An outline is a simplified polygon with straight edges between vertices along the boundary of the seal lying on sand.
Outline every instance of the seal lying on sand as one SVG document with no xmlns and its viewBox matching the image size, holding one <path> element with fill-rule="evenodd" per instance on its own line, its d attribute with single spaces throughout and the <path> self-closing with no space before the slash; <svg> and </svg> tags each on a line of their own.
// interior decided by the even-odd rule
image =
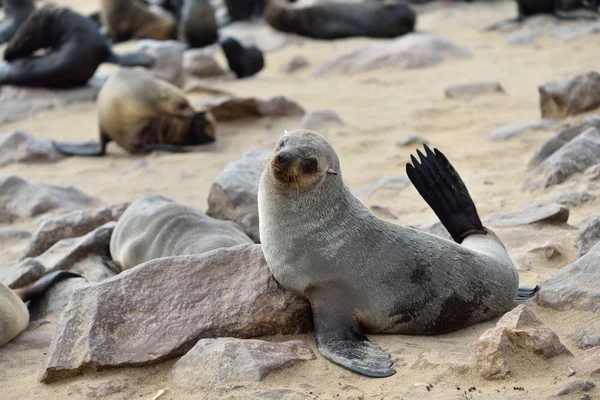
<svg viewBox="0 0 600 400">
<path fill-rule="evenodd" d="M 174 17 L 167 12 L 154 12 L 145 4 L 139 0 L 101 0 L 101 15 L 102 25 L 106 27 L 107 33 L 115 43 L 121 42 L 133 39 L 140 39 L 145 38 L 159 40 L 168 40 L 177 38 L 177 23 Z"/>
<path fill-rule="evenodd" d="M 92 156 L 105 156 L 107 143 L 114 141 L 130 153 L 144 154 L 156 150 L 179 152 L 187 151 L 181 146 L 191 146 L 213 142 L 215 138 L 215 121 L 211 113 L 202 111 L 196 112 L 189 103 L 183 91 L 171 83 L 155 78 L 144 68 L 121 68 L 110 76 L 99 92 L 97 101 L 100 137 L 100 143 L 90 142 L 73 144 L 53 142 L 55 148 L 67 155 Z"/>
<path fill-rule="evenodd" d="M 416 21 L 416 16 L 413 10 L 403 3 L 384 4 L 376 3 L 347 3 L 337 2 L 318 4 L 306 7 L 298 8 L 280 4 L 271 1 L 264 10 L 264 17 L 268 24 L 279 31 L 296 34 L 318 39 L 335 39 L 360 36 L 378 38 L 394 38 L 413 31 Z"/>
<path fill-rule="evenodd" d="M 4 11 L 5 17 L 0 23 L 0 44 L 9 41 L 14 35 L 23 23 L 35 9 L 34 0 L 5 0 Z"/>
<path fill-rule="evenodd" d="M 283 286 L 297 295 L 308 298 L 312 306 L 317 348 L 326 358 L 360 374 L 375 377 L 385 377 L 395 373 L 388 355 L 379 347 L 370 342 L 364 333 L 436 334 L 456 330 L 503 314 L 511 308 L 516 297 L 527 298 L 536 291 L 518 288 L 518 274 L 502 244 L 494 234 L 482 226 L 473 202 L 462 180 L 441 152 L 426 147 L 426 157 L 420 153 L 421 164 L 413 157 L 413 165 L 407 165 L 408 176 L 451 234 L 456 243 L 419 230 L 393 224 L 378 218 L 353 195 L 343 181 L 338 157 L 330 143 L 317 132 L 298 129 L 283 136 L 261 178 L 258 196 L 260 234 L 264 255 L 275 277 Z"/>
<path fill-rule="evenodd" d="M 225 4 L 227 8 L 229 17 L 233 21 L 249 20 L 253 17 L 257 17 L 257 18 L 261 16 L 265 7 L 265 0 L 225 0 Z"/>
<path fill-rule="evenodd" d="M 573 1 L 563 0 L 516 0 L 518 8 L 518 16 L 501 21 L 483 29 L 484 32 L 496 30 L 502 27 L 510 24 L 524 21 L 528 17 L 539 14 L 551 14 L 560 19 L 567 20 L 598 20 L 598 17 L 593 15 L 581 15 L 571 12 L 576 9 L 583 8 L 598 13 L 598 8 L 599 4 L 598 0 L 577 0 Z"/>
<path fill-rule="evenodd" d="M 68 88 L 82 86 L 92 77 L 100 64 L 104 62 L 109 62 L 125 66 L 141 65 L 148 67 L 153 65 L 155 61 L 153 57 L 142 53 L 115 54 L 106 40 L 87 18 L 67 8 L 59 8 L 48 5 L 32 13 L 19 29 L 6 48 L 4 54 L 5 62 L 0 65 L 0 85 L 5 84 L 53 88 Z M 39 56 L 33 55 L 36 50 L 47 49 L 46 54 Z"/>
<path fill-rule="evenodd" d="M 264 57 L 262 52 L 255 46 L 250 46 L 244 47 L 236 40 L 228 36 L 220 41 L 221 46 L 228 62 L 229 67 L 235 74 L 238 79 L 252 76 L 261 71 L 264 67 Z"/>
<path fill-rule="evenodd" d="M 208 0 L 184 0 L 178 16 L 178 23 L 179 37 L 183 40 L 192 48 L 201 48 L 215 43 L 218 39 L 218 29 L 214 11 Z"/>
<path fill-rule="evenodd" d="M 120 218 L 112 234 L 110 244 L 110 251 L 113 259 L 121 264 L 122 271 L 128 269 L 145 262 L 156 258 L 195 254 L 199 254 L 219 248 L 228 247 L 253 242 L 236 223 L 212 218 L 193 208 L 175 202 L 159 195 L 147 195 L 133 202 Z"/>
<path fill-rule="evenodd" d="M 46 275 L 35 283 L 27 287 L 20 289 L 12 290 L 0 282 L 0 346 L 7 343 L 26 329 L 29 323 L 29 312 L 25 302 L 39 298 L 48 290 L 57 283 L 65 279 L 75 277 L 81 277 L 80 275 L 66 271 L 56 271 Z"/>
</svg>

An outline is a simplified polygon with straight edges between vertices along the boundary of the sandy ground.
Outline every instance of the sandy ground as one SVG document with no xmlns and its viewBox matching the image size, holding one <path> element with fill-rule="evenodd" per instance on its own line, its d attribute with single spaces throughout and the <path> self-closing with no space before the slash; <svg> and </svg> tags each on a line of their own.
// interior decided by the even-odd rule
<svg viewBox="0 0 600 400">
<path fill-rule="evenodd" d="M 409 70 L 391 67 L 353 75 L 337 73 L 314 78 L 310 71 L 332 56 L 366 43 L 361 39 L 320 42 L 307 40 L 267 55 L 267 68 L 254 79 L 219 83 L 219 87 L 241 96 L 269 97 L 283 94 L 309 110 L 333 108 L 347 124 L 322 131 L 334 145 L 340 157 L 345 181 L 354 190 L 383 176 L 405 175 L 404 166 L 415 147 L 399 147 L 394 143 L 407 134 L 423 135 L 446 154 L 464 179 L 483 219 L 493 211 L 519 211 L 524 204 L 543 200 L 547 192 L 521 192 L 530 158 L 552 131 L 531 132 L 506 141 L 489 141 L 488 132 L 505 124 L 540 118 L 537 86 L 546 81 L 564 78 L 596 68 L 600 64 L 599 35 L 564 44 L 554 38 L 537 38 L 534 45 L 512 46 L 505 43 L 505 33 L 480 34 L 478 29 L 516 12 L 514 3 L 447 5 L 429 10 L 419 17 L 417 30 L 437 34 L 473 51 L 472 59 L 448 61 L 432 68 Z M 435 399 L 540 399 L 555 394 L 568 380 L 568 358 L 517 360 L 512 379 L 487 383 L 470 369 L 472 343 L 493 321 L 450 334 L 435 337 L 373 336 L 374 341 L 393 354 L 398 374 L 386 379 L 368 379 L 339 368 L 322 358 L 270 376 L 262 383 L 245 385 L 237 390 L 206 393 L 209 398 L 245 398 L 254 390 L 283 389 L 302 392 L 309 398 L 355 398 L 378 399 L 426 398 Z M 71 184 L 109 204 L 133 200 L 147 193 L 158 193 L 204 210 L 211 182 L 228 162 L 239 158 L 244 151 L 273 148 L 284 130 L 298 127 L 299 118 L 263 119 L 218 125 L 218 143 L 189 154 L 155 153 L 145 157 L 128 155 L 111 143 L 108 156 L 100 159 L 71 158 L 52 165 L 10 165 L 0 169 L 0 173 L 14 173 L 24 178 L 51 184 Z M 204 394 L 188 396 L 170 387 L 167 379 L 174 360 L 150 367 L 96 372 L 47 386 L 36 381 L 55 325 L 51 323 L 29 330 L 0 350 L 0 399 L 50 399 L 63 398 L 150 399 L 163 388 L 168 389 L 161 399 L 204 398 Z M 577 230 L 560 227 L 526 227 L 515 229 L 496 229 L 520 271 L 522 286 L 541 282 L 575 259 L 574 238 Z M 23 129 L 37 136 L 66 140 L 89 140 L 97 137 L 95 105 L 80 104 L 50 111 L 0 127 L 0 131 Z M 380 191 L 365 203 L 387 207 L 399 218 L 393 221 L 400 224 L 427 223 L 436 218 L 412 186 L 400 191 Z M 594 319 L 592 314 L 571 312 L 558 313 L 532 305 L 540 317 L 555 331 L 574 354 L 581 352 L 565 336 Z M 465 100 L 444 99 L 444 88 L 451 84 L 497 79 L 505 87 L 507 95 L 491 94 Z M 569 224 L 578 228 L 597 212 L 600 199 L 572 209 Z M 297 53 L 309 58 L 312 68 L 290 75 L 280 72 L 280 66 Z M 559 246 L 563 255 L 551 261 L 528 251 L 550 240 Z M 58 0 L 86 13 L 95 9 L 96 2 L 89 0 Z M 7 262 L 25 243 L 10 243 L 0 261 Z M 289 392 L 257 393 L 256 399 L 285 394 L 290 398 L 304 398 Z M 312 335 L 296 336 L 314 347 Z M 34 221 L 23 221 L 18 227 L 30 228 Z M 112 385 L 121 388 L 114 393 L 102 389 Z M 268 340 L 288 340 L 279 336 Z M 192 101 L 202 97 L 191 94 Z M 429 392 L 425 384 L 434 384 Z"/>
</svg>

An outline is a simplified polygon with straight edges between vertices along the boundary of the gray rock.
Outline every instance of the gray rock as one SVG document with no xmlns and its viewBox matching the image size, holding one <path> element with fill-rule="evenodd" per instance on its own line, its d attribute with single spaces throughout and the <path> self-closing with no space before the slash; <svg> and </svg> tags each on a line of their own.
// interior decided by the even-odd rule
<svg viewBox="0 0 600 400">
<path fill-rule="evenodd" d="M 185 51 L 183 61 L 183 68 L 185 72 L 193 76 L 201 78 L 207 78 L 225 75 L 226 73 L 216 61 L 212 55 L 208 54 L 202 49 L 192 49 Z"/>
<path fill-rule="evenodd" d="M 389 66 L 398 66 L 406 69 L 423 68 L 432 66 L 440 63 L 447 59 L 468 58 L 473 57 L 470 51 L 436 35 L 423 33 L 410 33 L 399 38 L 391 40 L 374 41 L 356 50 L 334 57 L 317 68 L 314 75 L 324 75 L 336 69 L 349 73 L 371 70 Z"/>
<path fill-rule="evenodd" d="M 155 77 L 168 81 L 180 87 L 183 83 L 183 60 L 186 47 L 184 44 L 177 41 L 171 40 L 162 41 L 149 39 L 145 39 L 137 42 L 135 50 L 149 55 L 155 58 L 155 65 L 147 70 Z"/>
<path fill-rule="evenodd" d="M 41 263 L 35 259 L 28 258 L 15 265 L 4 268 L 0 271 L 0 282 L 5 284 L 10 288 L 18 288 L 26 286 L 29 284 L 34 282 L 43 276 L 46 271 L 46 267 Z"/>
<path fill-rule="evenodd" d="M 272 276 L 264 258 L 260 245 L 242 245 L 231 248 L 219 249 L 199 255 L 156 259 L 124 272 L 106 281 L 80 288 L 74 292 L 66 309 L 61 315 L 40 380 L 46 383 L 77 375 L 86 370 L 102 368 L 153 364 L 183 354 L 202 338 L 225 337 L 249 338 L 268 335 L 300 333 L 308 327 L 310 306 L 306 300 L 299 299 L 281 287 Z"/>
<path fill-rule="evenodd" d="M 586 191 L 576 192 L 564 192 L 560 191 L 548 197 L 546 201 L 560 204 L 571 207 L 576 207 L 587 202 L 595 200 L 596 196 Z"/>
<path fill-rule="evenodd" d="M 411 146 L 415 146 L 419 145 L 430 144 L 430 142 L 426 139 L 420 136 L 414 135 L 407 135 L 396 142 L 397 145 L 402 147 Z"/>
<path fill-rule="evenodd" d="M 568 338 L 574 341 L 579 349 L 585 349 L 592 348 L 600 345 L 600 319 L 597 319 L 586 325 L 574 332 L 569 335 L 568 334 Z"/>
<path fill-rule="evenodd" d="M 296 55 L 291 58 L 285 63 L 284 63 L 280 69 L 282 72 L 290 74 L 310 66 L 310 62 L 305 56 L 301 55 Z"/>
<path fill-rule="evenodd" d="M 538 33 L 530 29 L 521 29 L 511 34 L 506 37 L 506 43 L 514 45 L 525 45 L 532 44 Z"/>
<path fill-rule="evenodd" d="M 94 207 L 98 207 L 100 203 L 98 200 L 87 195 L 72 186 L 54 186 L 33 182 L 28 182 L 17 176 L 8 174 L 0 174 L 0 209 L 17 217 L 32 217 L 52 211 L 60 211 L 65 212 Z"/>
<path fill-rule="evenodd" d="M 589 252 L 571 264 L 563 268 L 555 275 L 540 285 L 540 290 L 536 296 L 536 300 L 539 305 L 552 308 L 557 310 L 574 309 L 597 312 L 600 308 L 600 243 L 594 246 Z"/>
<path fill-rule="evenodd" d="M 363 186 L 353 192 L 355 196 L 361 198 L 367 198 L 372 196 L 380 190 L 384 190 L 395 191 L 401 190 L 411 185 L 410 181 L 407 177 L 403 176 L 386 176 L 388 177 L 383 177 L 373 182 Z"/>
<path fill-rule="evenodd" d="M 37 138 L 26 132 L 22 131 L 15 131 L 6 133 L 0 133 L 0 166 L 7 165 L 13 163 L 52 163 L 64 158 L 65 156 L 56 150 L 49 139 L 45 139 Z"/>
<path fill-rule="evenodd" d="M 593 347 L 595 348 L 588 349 L 584 351 L 575 357 L 570 366 L 572 370 L 574 370 L 577 376 L 592 376 L 590 375 L 598 376 L 600 373 L 600 347 Z"/>
<path fill-rule="evenodd" d="M 278 96 L 267 100 L 263 100 L 255 98 L 243 98 L 225 97 L 220 99 L 198 102 L 197 105 L 205 108 L 212 112 L 216 119 L 220 121 L 229 121 L 247 118 L 266 117 L 302 116 L 305 112 L 303 108 L 295 102 L 282 96 Z"/>
<path fill-rule="evenodd" d="M 600 74 L 593 71 L 564 80 L 548 82 L 538 87 L 540 95 L 540 104 L 542 117 L 559 119 L 564 118 L 570 115 L 574 115 L 597 108 L 600 104 Z"/>
<path fill-rule="evenodd" d="M 259 382 L 274 372 L 291 367 L 298 363 L 316 359 L 315 355 L 307 344 L 298 340 L 280 343 L 274 343 L 258 340 L 227 338 L 218 338 L 216 339 L 202 339 L 184 356 L 174 365 L 171 375 L 171 379 L 176 386 L 188 392 L 195 392 L 235 383 L 246 382 Z"/>
<path fill-rule="evenodd" d="M 593 247 L 600 242 L 600 217 L 593 217 L 581 228 L 577 234 L 576 241 L 576 247 L 579 248 L 578 258 L 586 254 Z"/>
<path fill-rule="evenodd" d="M 554 244 L 550 242 L 548 242 L 540 246 L 534 248 L 529 251 L 530 253 L 534 253 L 542 255 L 548 260 L 550 260 L 556 257 L 561 255 L 561 253 L 558 247 Z"/>
<path fill-rule="evenodd" d="M 599 180 L 600 180 L 600 163 L 592 166 L 586 169 L 584 172 L 586 180 L 592 181 Z"/>
<path fill-rule="evenodd" d="M 590 128 L 563 146 L 549 157 L 544 160 L 539 166 L 529 173 L 523 186 L 523 190 L 531 190 L 539 188 L 545 188 L 562 183 L 575 173 L 582 172 L 591 166 L 597 164 L 600 157 L 600 131 L 595 128 Z"/>
<path fill-rule="evenodd" d="M 451 236 L 447 230 L 439 220 L 434 221 L 426 224 L 418 225 L 408 225 L 410 227 L 424 231 L 432 234 L 438 236 L 442 237 L 449 240 L 454 241 L 454 240 Z"/>
<path fill-rule="evenodd" d="M 120 272 L 119 266 L 113 261 L 108 260 L 106 256 L 95 255 L 91 254 L 84 259 L 75 263 L 70 269 L 70 271 L 78 274 L 84 277 L 89 282 L 100 282 L 112 277 Z"/>
<path fill-rule="evenodd" d="M 444 91 L 446 98 L 455 98 L 474 97 L 481 94 L 492 93 L 505 93 L 504 89 L 500 83 L 495 81 L 485 81 L 481 82 L 475 82 L 463 84 L 456 84 L 446 87 Z"/>
<path fill-rule="evenodd" d="M 260 178 L 272 151 L 268 150 L 258 150 L 244 153 L 241 159 L 228 164 L 212 183 L 208 199 L 208 209 L 206 214 L 214 218 L 233 221 L 239 224 L 250 238 L 256 242 L 260 243 L 258 212 L 258 190 Z"/>
<path fill-rule="evenodd" d="M 32 235 L 30 232 L 19 229 L 13 228 L 4 227 L 0 229 L 0 241 L 14 240 L 29 239 Z"/>
<path fill-rule="evenodd" d="M 544 325 L 528 306 L 522 304 L 506 314 L 497 322 L 496 327 L 487 330 L 479 338 L 477 342 L 477 350 L 476 369 L 479 374 L 486 379 L 503 379 L 511 373 L 510 356 L 517 353 L 520 358 L 538 354 L 547 358 L 551 358 L 562 355 L 571 355 L 570 351 L 563 345 L 557 335 L 550 329 Z"/>
<path fill-rule="evenodd" d="M 52 216 L 42 219 L 37 223 L 29 244 L 22 252 L 21 259 L 29 257 L 36 257 L 44 252 L 57 242 L 63 239 L 78 237 L 88 233 L 100 226 L 110 221 L 117 221 L 130 204 L 128 203 L 122 203 L 113 206 L 89 210 L 77 211 L 57 216 Z"/>
<path fill-rule="evenodd" d="M 548 119 L 539 120 L 527 121 L 506 125 L 495 130 L 490 133 L 490 139 L 495 140 L 506 140 L 510 138 L 518 136 L 522 134 L 527 131 L 533 130 L 534 131 L 551 129 L 555 125 L 555 121 Z"/>
<path fill-rule="evenodd" d="M 300 129 L 306 129 L 311 130 L 319 132 L 327 126 L 332 125 L 342 126 L 345 125 L 343 120 L 339 116 L 336 112 L 330 109 L 321 109 L 312 111 L 304 115 L 300 123 Z"/>
<path fill-rule="evenodd" d="M 563 396 L 571 394 L 582 393 L 588 392 L 596 386 L 593 382 L 581 379 L 577 379 L 577 380 L 567 383 L 560 391 L 556 393 L 556 396 Z"/>
<path fill-rule="evenodd" d="M 549 223 L 554 224 L 567 222 L 569 215 L 569 209 L 561 204 L 552 203 L 550 204 L 527 208 L 519 212 L 498 212 L 492 213 L 488 216 L 487 223 L 488 225 L 501 228 L 526 225 L 536 223 Z"/>
</svg>

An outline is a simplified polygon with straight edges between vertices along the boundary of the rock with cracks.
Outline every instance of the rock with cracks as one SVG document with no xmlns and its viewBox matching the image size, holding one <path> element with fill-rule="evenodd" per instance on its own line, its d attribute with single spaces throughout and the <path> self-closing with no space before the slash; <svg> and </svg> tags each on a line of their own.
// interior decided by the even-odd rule
<svg viewBox="0 0 600 400">
<path fill-rule="evenodd" d="M 40 380 L 46 383 L 77 375 L 88 370 L 122 366 L 147 365 L 184 354 L 202 338 L 227 337 L 250 338 L 260 336 L 297 333 L 305 331 L 310 320 L 308 302 L 293 295 L 281 287 L 273 277 L 266 263 L 260 246 L 251 244 L 216 250 L 199 255 L 156 259 L 126 271 L 103 282 L 87 286 L 74 292 L 67 308 L 61 315 Z"/>
<path fill-rule="evenodd" d="M 564 80 L 549 82 L 539 86 L 540 102 L 541 113 L 543 118 L 551 118 L 558 119 L 577 114 L 600 107 L 600 74 L 593 71 Z"/>
<path fill-rule="evenodd" d="M 56 150 L 49 139 L 37 138 L 27 132 L 21 131 L 12 131 L 14 132 L 0 133 L 0 166 L 4 166 L 13 163 L 25 163 L 29 164 L 38 163 L 54 163 L 66 157 Z"/>
</svg>

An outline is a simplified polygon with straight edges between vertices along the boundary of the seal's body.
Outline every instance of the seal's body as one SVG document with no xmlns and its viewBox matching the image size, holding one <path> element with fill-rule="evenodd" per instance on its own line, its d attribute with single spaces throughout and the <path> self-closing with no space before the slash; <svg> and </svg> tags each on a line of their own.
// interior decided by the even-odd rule
<svg viewBox="0 0 600 400">
<path fill-rule="evenodd" d="M 254 242 L 234 222 L 218 220 L 207 216 L 194 208 L 179 204 L 159 195 L 147 195 L 133 202 L 119 220 L 111 237 L 110 250 L 112 257 L 121 264 L 122 271 L 150 260 L 163 257 L 199 254 L 216 249 Z"/>
<path fill-rule="evenodd" d="M 0 23 L 0 44 L 7 42 L 12 38 L 23 23 L 35 9 L 34 0 L 6 0 L 4 6 L 4 11 L 5 17 Z"/>
<path fill-rule="evenodd" d="M 257 18 L 261 16 L 265 7 L 265 0 L 225 0 L 225 4 L 227 8 L 229 17 L 233 21 L 249 20 L 253 18 L 253 17 Z"/>
<path fill-rule="evenodd" d="M 265 64 L 263 53 L 255 46 L 244 46 L 233 38 L 227 37 L 220 41 L 221 46 L 228 62 L 229 67 L 235 74 L 238 79 L 249 77 L 255 75 L 263 69 Z"/>
<path fill-rule="evenodd" d="M 67 8 L 60 8 L 49 5 L 34 11 L 22 25 L 9 43 L 4 53 L 5 62 L 0 65 L 0 85 L 5 84 L 54 88 L 68 88 L 82 86 L 91 78 L 101 63 L 109 62 L 126 66 L 142 65 L 150 67 L 155 61 L 152 57 L 141 53 L 131 53 L 123 55 L 117 55 L 113 53 L 109 44 L 89 19 Z M 46 54 L 37 57 L 34 52 L 46 48 Z"/>
<path fill-rule="evenodd" d="M 49 289 L 57 283 L 62 280 L 73 277 L 82 277 L 79 275 L 71 272 L 63 271 L 56 271 L 46 275 L 35 283 L 25 288 L 12 290 L 0 282 L 0 346 L 9 342 L 27 328 L 29 321 L 29 312 L 25 302 L 33 300 L 40 297 Z"/>
<path fill-rule="evenodd" d="M 360 36 L 378 38 L 394 38 L 413 31 L 416 21 L 416 16 L 413 10 L 405 4 L 401 3 L 386 4 L 374 3 L 348 3 L 332 2 L 297 8 L 270 2 L 265 9 L 264 16 L 268 24 L 279 31 L 296 34 L 317 39 L 335 39 Z"/>
<path fill-rule="evenodd" d="M 178 21 L 179 36 L 192 48 L 201 48 L 213 44 L 218 40 L 218 29 L 213 7 L 209 4 L 208 0 L 185 0 L 182 5 Z"/>
<path fill-rule="evenodd" d="M 175 40 L 177 36 L 177 23 L 175 18 L 167 12 L 154 12 L 145 4 L 139 0 L 101 0 L 101 19 L 103 24 L 107 29 L 107 33 L 115 43 L 135 39 Z"/>
<path fill-rule="evenodd" d="M 154 77 L 144 68 L 121 68 L 110 76 L 99 92 L 97 101 L 100 138 L 100 143 L 71 144 L 54 142 L 54 146 L 65 155 L 100 156 L 106 154 L 106 146 L 110 141 L 114 141 L 130 153 L 144 154 L 156 150 L 180 152 L 186 151 L 182 146 L 191 146 L 213 142 L 215 131 L 214 120 L 211 114 L 203 111 L 197 112 L 190 105 L 183 91 L 171 83 Z"/>
<path fill-rule="evenodd" d="M 517 294 L 524 298 L 534 293 L 525 289 L 518 291 L 518 274 L 502 244 L 495 235 L 482 226 L 473 203 L 460 177 L 441 153 L 427 150 L 427 158 L 421 155 L 422 165 L 410 166 L 408 176 L 458 243 L 415 229 L 393 224 L 378 218 L 355 197 L 342 180 L 338 157 L 330 144 L 319 134 L 304 129 L 285 134 L 276 149 L 271 164 L 262 174 L 258 198 L 261 242 L 266 259 L 276 279 L 294 294 L 309 298 L 313 311 L 317 345 L 323 356 L 352 370 L 368 376 L 388 376 L 394 373 L 388 356 L 378 347 L 370 343 L 364 333 L 436 334 L 452 331 L 501 315 L 510 309 Z"/>
</svg>

